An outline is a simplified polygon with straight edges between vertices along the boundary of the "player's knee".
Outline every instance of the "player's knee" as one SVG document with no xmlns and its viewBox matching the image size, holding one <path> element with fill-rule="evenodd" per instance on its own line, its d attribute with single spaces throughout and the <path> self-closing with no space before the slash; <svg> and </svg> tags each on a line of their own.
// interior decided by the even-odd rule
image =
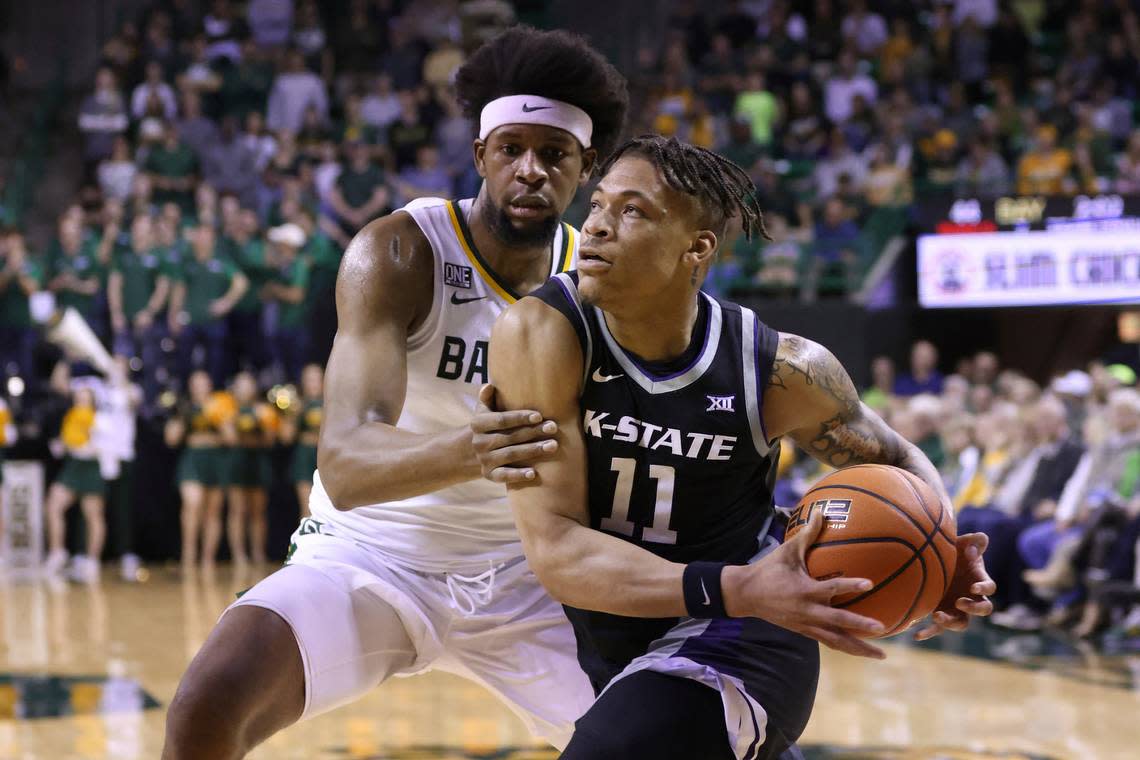
<svg viewBox="0 0 1140 760">
<path fill-rule="evenodd" d="M 262 740 L 299 718 L 304 704 L 304 679 L 295 642 L 287 624 L 268 610 L 239 607 L 226 615 L 189 666 L 168 709 L 166 725 L 166 746 L 162 760 L 195 760 L 199 758 L 240 758 Z"/>
</svg>

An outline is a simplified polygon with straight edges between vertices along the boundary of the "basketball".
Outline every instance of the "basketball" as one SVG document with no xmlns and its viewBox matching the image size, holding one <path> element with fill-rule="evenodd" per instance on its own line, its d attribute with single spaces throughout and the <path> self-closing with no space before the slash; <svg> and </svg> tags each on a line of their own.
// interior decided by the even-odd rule
<svg viewBox="0 0 1140 760">
<path fill-rule="evenodd" d="M 874 585 L 866 592 L 836 597 L 832 605 L 881 621 L 886 630 L 875 639 L 899 634 L 932 612 L 947 592 L 956 564 L 956 528 L 952 514 L 945 508 L 931 488 L 916 476 L 897 467 L 882 465 L 858 465 L 833 472 L 813 485 L 794 510 L 787 533 L 789 540 L 805 525 L 816 510 L 822 510 L 825 523 L 816 541 L 808 550 L 806 557 L 808 573 L 820 581 L 842 576 L 869 579 Z"/>
</svg>

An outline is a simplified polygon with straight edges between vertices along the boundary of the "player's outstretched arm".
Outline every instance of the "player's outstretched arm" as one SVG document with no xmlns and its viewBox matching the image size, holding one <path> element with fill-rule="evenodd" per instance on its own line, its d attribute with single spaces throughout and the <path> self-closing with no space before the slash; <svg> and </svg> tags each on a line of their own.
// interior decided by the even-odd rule
<svg viewBox="0 0 1140 760">
<path fill-rule="evenodd" d="M 533 462 L 534 479 L 508 484 L 508 495 L 527 558 L 539 579 L 556 600 L 576 607 L 636 617 L 670 617 L 686 615 L 682 589 L 684 565 L 670 562 L 632 544 L 589 527 L 587 483 L 587 457 L 579 410 L 583 358 L 575 333 L 561 314 L 535 298 L 524 298 L 501 315 L 493 329 L 489 353 L 489 369 L 496 393 L 496 408 L 501 412 L 530 409 L 557 424 L 557 448 L 542 460 Z"/>
<path fill-rule="evenodd" d="M 318 451 L 318 465 L 323 485 L 337 509 L 345 510 L 363 505 L 407 498 L 480 477 L 481 469 L 472 449 L 470 428 L 466 425 L 434 434 L 418 434 L 396 428 L 407 393 L 407 336 L 428 313 L 432 303 L 434 263 L 430 245 L 412 218 L 401 212 L 372 222 L 358 233 L 346 251 L 336 284 L 338 329 L 326 370 L 323 423 Z"/>
<path fill-rule="evenodd" d="M 891 465 L 913 472 L 934 489 L 947 509 L 952 510 L 952 503 L 937 470 L 921 450 L 892 429 L 872 410 L 861 402 L 850 376 L 833 354 L 821 345 L 798 336 L 782 333 L 764 399 L 764 427 L 773 438 L 788 435 L 804 450 L 820 461 L 836 468 L 867 463 Z M 950 590 L 932 619 L 932 624 L 917 632 L 918 639 L 929 638 L 945 629 L 960 630 L 967 627 L 969 615 L 985 616 L 992 612 L 992 604 L 986 597 L 997 589 L 986 571 L 982 556 L 988 543 L 984 534 L 963 534 L 958 537 L 958 562 Z"/>
</svg>

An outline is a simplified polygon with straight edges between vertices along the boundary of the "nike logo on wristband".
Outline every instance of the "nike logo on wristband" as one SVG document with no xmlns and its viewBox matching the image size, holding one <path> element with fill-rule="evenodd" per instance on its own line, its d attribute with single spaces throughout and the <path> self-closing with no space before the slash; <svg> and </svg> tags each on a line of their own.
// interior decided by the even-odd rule
<svg viewBox="0 0 1140 760">
<path fill-rule="evenodd" d="M 704 599 L 703 606 L 711 606 L 711 600 L 708 593 L 703 578 L 701 581 L 701 588 L 704 595 Z"/>
<path fill-rule="evenodd" d="M 531 107 L 524 102 L 521 110 L 525 113 L 530 113 L 541 110 L 549 110 L 552 106 L 543 106 Z"/>
</svg>

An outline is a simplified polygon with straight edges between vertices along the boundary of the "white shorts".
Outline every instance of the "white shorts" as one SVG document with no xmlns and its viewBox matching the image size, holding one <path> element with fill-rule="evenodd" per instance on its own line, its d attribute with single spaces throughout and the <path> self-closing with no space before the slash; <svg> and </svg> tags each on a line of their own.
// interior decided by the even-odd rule
<svg viewBox="0 0 1140 760">
<path fill-rule="evenodd" d="M 305 705 L 301 721 L 355 700 L 391 676 L 407 676 L 438 669 L 468 678 L 492 692 L 520 717 L 530 730 L 560 749 L 569 741 L 575 722 L 593 702 L 594 692 L 577 662 L 575 635 L 560 605 L 548 596 L 522 556 L 473 577 L 425 573 L 405 568 L 343 536 L 328 533 L 328 526 L 306 517 L 292 537 L 294 547 L 286 566 L 255 585 L 230 607 L 253 605 L 271 610 L 287 622 L 296 636 L 305 672 Z M 403 631 L 392 631 L 391 610 L 398 615 Z"/>
</svg>

